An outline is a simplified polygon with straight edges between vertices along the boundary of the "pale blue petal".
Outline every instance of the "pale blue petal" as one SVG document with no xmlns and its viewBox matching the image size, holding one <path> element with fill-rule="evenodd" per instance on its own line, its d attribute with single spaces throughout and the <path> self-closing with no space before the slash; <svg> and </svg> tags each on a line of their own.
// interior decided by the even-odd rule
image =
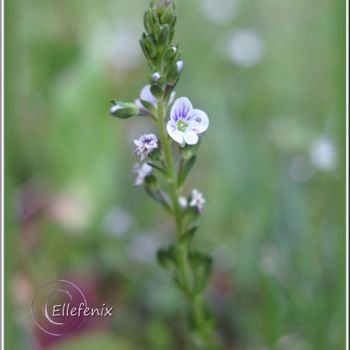
<svg viewBox="0 0 350 350">
<path fill-rule="evenodd" d="M 155 106 L 157 105 L 157 100 L 153 95 L 151 92 L 150 87 L 150 85 L 146 85 L 141 91 L 140 95 L 140 99 L 148 102 Z"/>
<path fill-rule="evenodd" d="M 175 121 L 179 120 L 181 118 L 186 120 L 193 108 L 191 103 L 189 99 L 185 97 L 181 97 L 181 98 L 176 99 L 172 107 L 170 115 L 171 119 Z"/>
<path fill-rule="evenodd" d="M 194 109 L 190 114 L 188 119 L 189 121 L 189 129 L 197 133 L 202 133 L 208 129 L 209 125 L 209 119 L 206 113 L 205 112 L 198 109 Z"/>
</svg>

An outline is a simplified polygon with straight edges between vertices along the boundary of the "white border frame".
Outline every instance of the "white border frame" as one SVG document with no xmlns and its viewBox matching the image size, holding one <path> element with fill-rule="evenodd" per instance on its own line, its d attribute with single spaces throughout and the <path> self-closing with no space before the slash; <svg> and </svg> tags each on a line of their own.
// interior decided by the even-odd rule
<svg viewBox="0 0 350 350">
<path fill-rule="evenodd" d="M 1 217 L 0 215 L 1 222 L 1 309 L 1 349 L 4 349 L 4 339 L 5 335 L 4 330 L 4 214 L 4 135 L 4 73 L 4 0 L 1 3 L 1 76 L 1 146 L 1 168 Z M 346 340 L 346 348 L 349 349 L 349 214 L 349 150 L 349 92 L 350 94 L 349 87 L 349 2 L 346 0 L 346 117 L 346 191 L 346 260 Z"/>
</svg>

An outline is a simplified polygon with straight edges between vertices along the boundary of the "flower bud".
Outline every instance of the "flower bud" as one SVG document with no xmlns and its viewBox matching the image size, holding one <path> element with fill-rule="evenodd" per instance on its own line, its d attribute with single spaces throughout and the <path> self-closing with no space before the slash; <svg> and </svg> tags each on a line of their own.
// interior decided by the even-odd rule
<svg viewBox="0 0 350 350">
<path fill-rule="evenodd" d="M 166 49 L 163 56 L 165 61 L 169 64 L 171 64 L 174 60 L 176 56 L 177 52 L 177 48 L 174 46 L 166 48 Z"/>
<path fill-rule="evenodd" d="M 178 70 L 176 64 L 172 65 L 167 75 L 167 83 L 171 86 L 177 85 L 176 84 L 178 80 L 179 75 Z"/>
<path fill-rule="evenodd" d="M 125 119 L 135 116 L 140 115 L 140 112 L 138 107 L 133 103 L 114 100 L 112 103 L 113 104 L 111 108 L 110 109 L 110 114 L 118 118 Z"/>
<path fill-rule="evenodd" d="M 153 30 L 154 22 L 152 11 L 153 10 L 149 9 L 145 12 L 144 19 L 144 26 L 148 34 L 151 34 Z"/>
<path fill-rule="evenodd" d="M 157 51 L 153 44 L 151 39 L 149 37 L 145 37 L 143 40 L 143 42 L 145 49 L 147 53 L 150 58 L 155 58 L 157 55 Z"/>
<path fill-rule="evenodd" d="M 153 96 L 157 97 L 161 97 L 163 94 L 163 90 L 159 85 L 155 84 L 154 83 L 151 87 L 151 92 L 153 95 Z"/>
<path fill-rule="evenodd" d="M 161 77 L 161 75 L 157 72 L 156 72 L 152 74 L 151 79 L 153 82 L 157 82 Z"/>
<path fill-rule="evenodd" d="M 164 45 L 168 43 L 169 39 L 169 27 L 166 23 L 163 27 L 162 25 L 161 31 L 159 35 L 159 43 L 160 45 Z"/>
<path fill-rule="evenodd" d="M 179 72 L 181 72 L 183 70 L 184 62 L 181 60 L 177 61 L 176 63 L 178 71 Z"/>
<path fill-rule="evenodd" d="M 172 7 L 168 7 L 163 13 L 161 16 L 160 20 L 162 24 L 169 24 L 167 25 L 172 26 L 175 24 L 176 20 L 176 13 L 174 8 Z"/>
</svg>

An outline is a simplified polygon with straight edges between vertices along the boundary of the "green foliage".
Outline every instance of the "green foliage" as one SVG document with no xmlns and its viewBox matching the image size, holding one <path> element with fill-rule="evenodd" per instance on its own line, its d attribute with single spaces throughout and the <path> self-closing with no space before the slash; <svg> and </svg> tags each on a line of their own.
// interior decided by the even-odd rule
<svg viewBox="0 0 350 350">
<path fill-rule="evenodd" d="M 178 186 L 181 187 L 184 183 L 188 175 L 192 169 L 196 161 L 196 155 L 193 155 L 192 157 L 187 160 L 183 161 L 179 169 L 178 180 Z"/>
<path fill-rule="evenodd" d="M 181 235 L 180 240 L 180 244 L 182 244 L 189 245 L 193 239 L 198 228 L 199 227 L 195 226 L 193 227 Z"/>
</svg>

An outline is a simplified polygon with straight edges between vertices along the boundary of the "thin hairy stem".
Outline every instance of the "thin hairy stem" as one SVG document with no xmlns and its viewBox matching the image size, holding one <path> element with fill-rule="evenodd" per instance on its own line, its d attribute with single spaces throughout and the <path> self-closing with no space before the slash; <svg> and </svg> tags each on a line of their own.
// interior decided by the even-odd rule
<svg viewBox="0 0 350 350">
<path fill-rule="evenodd" d="M 195 290 L 193 273 L 190 266 L 189 257 L 189 245 L 181 242 L 181 237 L 183 233 L 181 208 L 179 204 L 179 194 L 180 190 L 177 181 L 177 172 L 175 172 L 174 161 L 169 138 L 168 138 L 165 126 L 165 121 L 167 110 L 165 101 L 160 97 L 157 106 L 157 123 L 159 131 L 161 145 L 163 150 L 164 157 L 166 178 L 169 185 L 169 194 L 172 202 L 176 233 L 176 242 L 178 265 L 177 267 L 183 288 L 190 310 L 190 314 L 192 318 L 191 322 L 196 338 L 196 342 L 201 349 L 219 349 L 215 343 L 212 330 L 207 326 L 205 304 L 202 295 Z"/>
</svg>

